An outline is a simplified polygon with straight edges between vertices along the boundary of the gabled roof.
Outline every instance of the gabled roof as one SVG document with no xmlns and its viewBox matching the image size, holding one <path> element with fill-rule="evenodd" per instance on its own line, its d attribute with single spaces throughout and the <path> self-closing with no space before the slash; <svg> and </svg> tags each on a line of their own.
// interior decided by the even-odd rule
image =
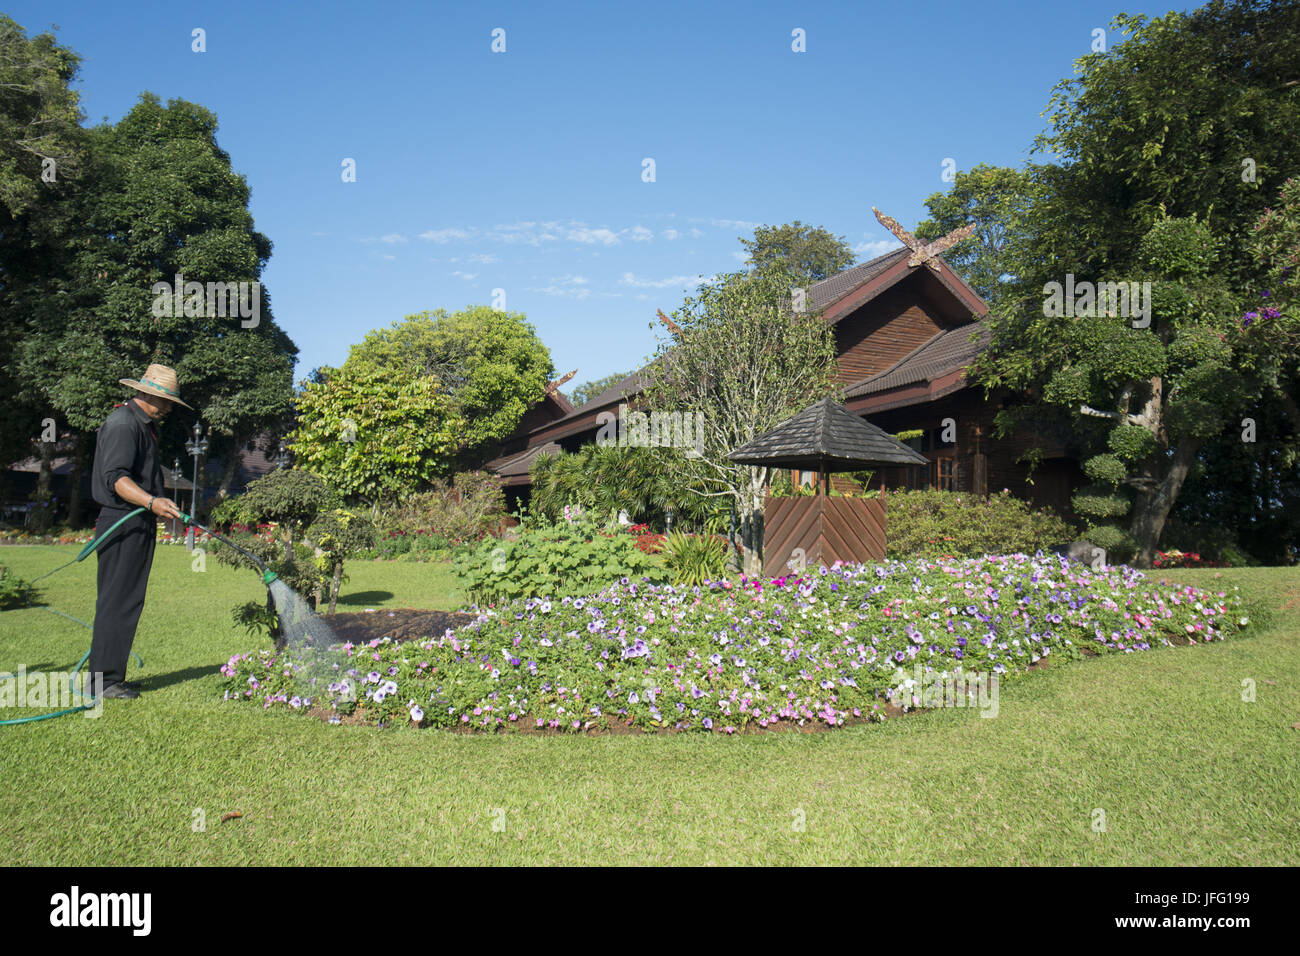
<svg viewBox="0 0 1300 956">
<path fill-rule="evenodd" d="M 925 458 L 878 427 L 867 422 L 828 397 L 820 400 L 774 428 L 729 453 L 728 458 L 738 463 L 782 468 L 815 469 L 819 471 L 841 471 L 872 467 L 929 463 Z"/>
<path fill-rule="evenodd" d="M 871 260 L 858 264 L 817 282 L 808 287 L 807 296 L 809 307 L 815 311 L 823 310 L 836 301 L 868 281 L 884 272 L 900 260 L 909 257 L 911 250 L 900 246 L 900 248 Z"/>
<path fill-rule="evenodd" d="M 553 401 L 560 409 L 562 414 L 566 416 L 574 411 L 575 407 L 569 399 L 562 393 L 557 390 L 552 392 L 548 392 L 544 397 Z"/>
<path fill-rule="evenodd" d="M 575 409 L 570 403 L 570 411 L 565 415 L 532 430 L 534 432 L 554 427 L 562 423 L 579 416 L 586 411 L 591 411 L 622 400 L 624 396 L 633 397 L 651 383 L 650 366 L 647 366 L 632 373 L 592 398 L 582 406 Z"/>
<path fill-rule="evenodd" d="M 963 326 L 940 332 L 890 367 L 848 387 L 845 398 L 856 398 L 923 381 L 930 381 L 948 373 L 964 368 L 974 361 L 988 345 L 990 334 L 984 323 L 970 323 Z"/>
</svg>

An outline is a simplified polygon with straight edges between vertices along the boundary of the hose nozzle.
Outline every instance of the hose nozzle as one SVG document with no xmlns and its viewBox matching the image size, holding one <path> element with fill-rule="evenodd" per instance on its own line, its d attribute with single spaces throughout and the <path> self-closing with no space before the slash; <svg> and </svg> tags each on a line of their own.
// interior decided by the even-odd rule
<svg viewBox="0 0 1300 956">
<path fill-rule="evenodd" d="M 263 583 L 269 586 L 272 582 L 278 578 L 278 575 L 273 571 L 268 568 L 264 570 L 262 577 Z"/>
</svg>

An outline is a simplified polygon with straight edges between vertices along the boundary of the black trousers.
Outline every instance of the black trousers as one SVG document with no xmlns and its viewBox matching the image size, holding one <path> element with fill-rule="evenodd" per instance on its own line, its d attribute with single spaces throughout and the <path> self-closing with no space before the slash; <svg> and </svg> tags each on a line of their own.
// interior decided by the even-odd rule
<svg viewBox="0 0 1300 956">
<path fill-rule="evenodd" d="M 88 674 L 102 673 L 104 686 L 123 681 L 138 622 L 142 612 L 156 543 L 156 522 L 153 515 L 135 517 L 119 528 L 97 551 L 97 598 L 91 651 L 88 664 Z M 106 508 L 100 512 L 95 535 L 102 534 L 127 512 Z"/>
</svg>

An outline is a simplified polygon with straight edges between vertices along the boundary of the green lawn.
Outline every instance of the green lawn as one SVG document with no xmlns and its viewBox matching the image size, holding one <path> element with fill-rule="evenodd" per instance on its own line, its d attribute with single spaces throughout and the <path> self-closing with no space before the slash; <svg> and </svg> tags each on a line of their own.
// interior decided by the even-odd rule
<svg viewBox="0 0 1300 956">
<path fill-rule="evenodd" d="M 100 720 L 76 716 L 0 730 L 0 864 L 724 863 L 1083 864 L 1296 864 L 1300 859 L 1300 706 L 1300 569 L 1168 572 L 1203 588 L 1237 584 L 1273 618 L 1253 637 L 1210 646 L 1106 657 L 1045 671 L 1003 687 L 996 720 L 968 710 L 934 711 L 831 732 L 729 736 L 475 736 L 441 731 L 330 726 L 299 715 L 221 701 L 217 668 L 233 653 L 259 645 L 229 623 L 231 605 L 265 595 L 254 574 L 218 566 L 195 574 L 183 549 L 160 547 L 137 643 L 146 693 L 138 701 L 108 701 Z M 455 607 L 454 581 L 445 565 L 369 562 L 351 566 L 342 610 L 389 606 Z M 88 645 L 89 632 L 42 609 L 0 612 L 0 671 L 70 668 Z M 87 620 L 93 612 L 94 558 L 46 580 L 50 605 Z M 74 547 L 3 547 L 0 560 L 29 579 L 76 554 Z M 1242 681 L 1255 681 L 1257 701 L 1242 702 Z M 1106 811 L 1106 833 L 1092 831 L 1095 809 Z M 206 832 L 191 828 L 197 807 L 206 811 Z"/>
</svg>

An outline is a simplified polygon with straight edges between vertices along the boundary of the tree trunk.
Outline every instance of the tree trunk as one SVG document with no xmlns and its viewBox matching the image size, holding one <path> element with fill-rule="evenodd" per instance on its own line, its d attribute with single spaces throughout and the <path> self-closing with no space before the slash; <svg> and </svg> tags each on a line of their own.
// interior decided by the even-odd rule
<svg viewBox="0 0 1300 956">
<path fill-rule="evenodd" d="M 740 521 L 742 544 L 744 548 L 743 573 L 748 577 L 753 578 L 762 577 L 762 555 L 764 528 L 763 523 L 764 490 L 763 485 L 763 469 L 752 468 L 750 480 L 738 505 Z"/>
<path fill-rule="evenodd" d="M 35 495 L 33 500 L 35 507 L 32 513 L 32 528 L 39 533 L 45 533 L 50 527 L 53 521 L 53 510 L 51 490 L 52 472 L 53 443 L 40 441 L 39 446 L 40 467 Z"/>
<path fill-rule="evenodd" d="M 217 501 L 223 501 L 228 497 L 230 488 L 237 474 L 242 450 L 247 442 L 242 436 L 235 436 L 225 462 L 217 492 Z"/>
<path fill-rule="evenodd" d="M 81 527 L 81 488 L 88 442 L 86 434 L 78 431 L 74 439 L 72 468 L 69 477 L 68 500 L 68 512 L 67 523 L 69 527 L 75 529 Z"/>
<path fill-rule="evenodd" d="M 338 561 L 334 567 L 332 586 L 330 591 L 329 608 L 328 612 L 331 616 L 335 613 L 336 603 L 341 585 L 341 580 L 343 569 L 343 561 Z"/>
<path fill-rule="evenodd" d="M 1141 492 L 1135 502 L 1130 531 L 1137 542 L 1137 551 L 1133 562 L 1135 567 L 1150 568 L 1168 515 L 1195 460 L 1202 443 L 1201 439 L 1186 439 L 1175 449 L 1173 459 L 1168 466 L 1163 479 L 1155 489 Z"/>
</svg>

